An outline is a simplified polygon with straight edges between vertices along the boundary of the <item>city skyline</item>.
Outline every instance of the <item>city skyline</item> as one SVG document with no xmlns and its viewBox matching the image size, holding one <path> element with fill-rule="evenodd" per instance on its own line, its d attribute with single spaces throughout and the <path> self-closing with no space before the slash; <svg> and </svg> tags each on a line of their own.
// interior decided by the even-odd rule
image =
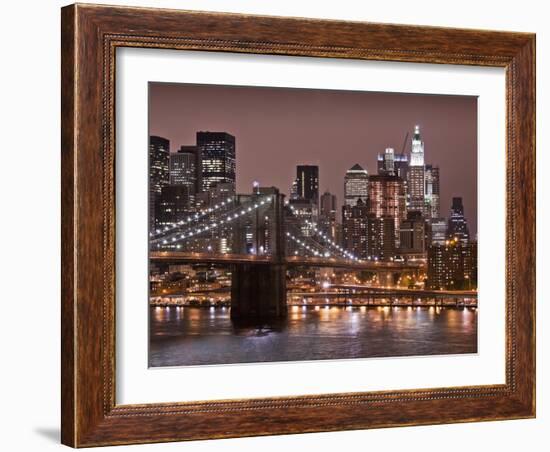
<svg viewBox="0 0 550 452">
<path fill-rule="evenodd" d="M 263 186 L 275 186 L 289 198 L 291 185 L 296 177 L 296 167 L 302 165 L 317 165 L 319 169 L 319 196 L 326 191 L 336 195 L 339 212 L 344 202 L 344 175 L 353 165 L 360 164 L 371 176 L 378 173 L 378 154 L 383 154 L 386 148 L 393 147 L 397 156 L 403 150 L 410 156 L 415 125 L 419 124 L 425 146 L 425 162 L 440 168 L 442 181 L 440 205 L 442 217 L 449 217 L 452 198 L 463 197 L 465 213 L 473 239 L 477 231 L 477 122 L 476 97 L 419 95 L 269 88 L 162 84 L 150 83 L 150 135 L 160 135 L 170 141 L 170 150 L 173 154 L 182 146 L 196 146 L 196 133 L 200 131 L 225 132 L 235 136 L 237 149 L 237 192 L 250 192 L 253 182 L 257 180 Z M 304 123 L 300 126 L 280 117 L 282 105 L 312 109 L 315 104 L 314 113 L 294 122 Z M 268 109 L 262 104 L 260 118 L 243 115 L 243 106 L 257 103 L 260 97 L 267 103 Z M 411 122 L 399 133 L 387 124 L 387 116 L 397 104 L 401 107 L 395 112 L 395 123 Z M 356 124 L 361 118 L 361 112 L 366 118 L 365 126 L 352 133 L 340 123 L 345 119 Z M 332 119 L 335 123 L 331 129 L 315 128 L 311 116 L 320 124 Z M 453 116 L 454 125 L 449 127 L 448 115 L 443 118 L 443 111 Z M 375 121 L 370 121 L 372 111 L 380 112 Z M 441 133 L 434 133 L 427 124 L 432 124 Z M 465 168 L 465 163 L 474 161 L 474 166 Z M 289 115 L 294 117 L 297 110 L 291 110 Z M 258 166 L 256 158 L 266 164 Z M 373 125 L 386 124 L 382 129 Z M 442 128 L 442 118 L 445 125 L 445 135 Z M 195 131 L 192 124 L 201 125 Z M 193 101 L 198 96 L 202 102 Z M 233 130 L 243 130 L 242 135 Z M 457 156 L 457 148 L 463 149 Z M 334 146 L 336 137 L 339 144 Z"/>
<path fill-rule="evenodd" d="M 475 232 L 476 167 L 466 163 L 476 157 L 475 122 L 464 124 L 466 114 L 475 121 L 475 99 L 467 98 L 458 127 L 454 111 L 465 99 L 445 97 L 284 89 L 180 86 L 171 85 L 162 94 L 152 87 L 149 133 L 149 242 L 150 366 L 324 359 L 476 352 L 477 327 L 477 238 Z M 373 325 L 380 320 L 391 329 L 390 338 Z M 175 89 L 179 94 L 163 98 Z"/>
</svg>

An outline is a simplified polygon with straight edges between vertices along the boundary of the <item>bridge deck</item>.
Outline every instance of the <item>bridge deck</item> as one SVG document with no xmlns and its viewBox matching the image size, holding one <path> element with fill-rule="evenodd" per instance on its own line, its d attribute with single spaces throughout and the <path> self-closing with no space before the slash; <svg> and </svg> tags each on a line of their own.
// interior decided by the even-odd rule
<svg viewBox="0 0 550 452">
<path fill-rule="evenodd" d="M 241 254 L 199 253 L 190 252 L 164 251 L 155 251 L 150 253 L 149 257 L 152 262 L 183 263 L 201 263 L 224 264 L 243 264 L 247 263 L 256 264 L 275 264 L 274 258 L 270 256 L 247 255 Z M 347 268 L 361 270 L 384 271 L 400 271 L 426 269 L 426 263 L 409 263 L 378 261 L 358 261 L 332 258 L 292 256 L 285 259 L 284 263 L 291 266 L 305 266 Z"/>
</svg>

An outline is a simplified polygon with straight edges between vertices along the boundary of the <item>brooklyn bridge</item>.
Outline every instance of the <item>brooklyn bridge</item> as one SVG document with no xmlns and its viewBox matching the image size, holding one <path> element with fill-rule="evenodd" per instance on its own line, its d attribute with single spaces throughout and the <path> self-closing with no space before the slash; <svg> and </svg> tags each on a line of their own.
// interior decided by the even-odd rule
<svg viewBox="0 0 550 452">
<path fill-rule="evenodd" d="M 231 318 L 274 318 L 287 316 L 287 271 L 292 268 L 307 267 L 340 268 L 356 271 L 366 271 L 376 275 L 379 286 L 387 290 L 395 286 L 395 281 L 405 272 L 417 275 L 425 270 L 425 262 L 409 262 L 358 257 L 335 242 L 332 237 L 307 218 L 301 217 L 300 212 L 284 203 L 284 196 L 274 188 L 262 188 L 249 195 L 240 195 L 229 197 L 174 224 L 153 231 L 150 235 L 150 262 L 157 265 L 168 264 L 209 264 L 228 265 L 231 269 Z M 477 296 L 473 291 L 468 296 Z"/>
</svg>

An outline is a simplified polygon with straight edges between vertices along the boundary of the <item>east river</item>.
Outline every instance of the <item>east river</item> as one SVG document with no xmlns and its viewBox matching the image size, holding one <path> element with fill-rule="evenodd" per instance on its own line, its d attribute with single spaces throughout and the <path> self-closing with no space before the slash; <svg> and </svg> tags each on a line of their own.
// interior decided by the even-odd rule
<svg viewBox="0 0 550 452">
<path fill-rule="evenodd" d="M 231 321 L 229 308 L 171 307 L 150 307 L 150 339 L 149 362 L 150 367 L 216 364 L 380 357 L 477 353 L 477 312 L 476 308 L 426 307 L 385 307 L 289 306 L 287 319 L 274 325 L 237 326 Z"/>
</svg>

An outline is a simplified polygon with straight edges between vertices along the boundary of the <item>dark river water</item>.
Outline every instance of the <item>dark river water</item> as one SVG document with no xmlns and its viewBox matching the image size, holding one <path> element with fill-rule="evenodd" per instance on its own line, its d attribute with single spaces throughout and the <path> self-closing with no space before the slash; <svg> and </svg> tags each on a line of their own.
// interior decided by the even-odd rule
<svg viewBox="0 0 550 452">
<path fill-rule="evenodd" d="M 477 353 L 477 310 L 470 308 L 410 307 L 313 307 L 289 306 L 288 318 L 280 324 L 248 327 L 233 325 L 228 308 L 210 308 L 174 307 L 150 307 L 150 339 L 149 362 L 150 367 L 215 364 L 358 358 L 471 353 Z"/>
</svg>

